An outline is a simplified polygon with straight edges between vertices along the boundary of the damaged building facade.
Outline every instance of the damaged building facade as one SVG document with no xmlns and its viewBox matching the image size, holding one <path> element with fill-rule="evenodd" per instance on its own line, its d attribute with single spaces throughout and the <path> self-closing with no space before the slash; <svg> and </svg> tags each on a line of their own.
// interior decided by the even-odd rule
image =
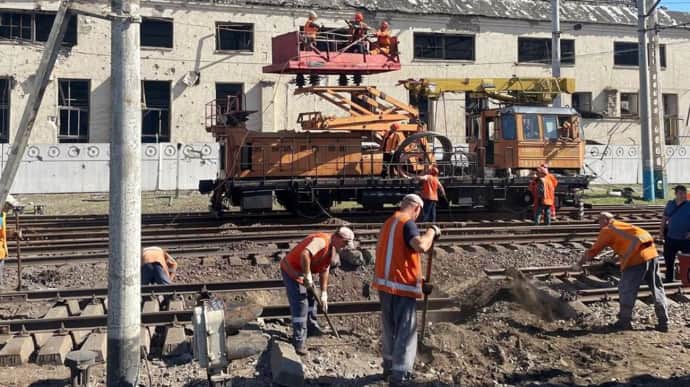
<svg viewBox="0 0 690 387">
<path fill-rule="evenodd" d="M 362 11 L 371 27 L 386 19 L 400 39 L 402 71 L 366 77 L 364 83 L 374 85 L 397 98 L 417 104 L 430 127 L 461 143 L 464 138 L 464 109 L 469 102 L 464 95 L 448 94 L 438 101 L 417 100 L 396 83 L 401 79 L 427 77 L 455 78 L 520 77 L 550 76 L 551 24 L 549 2 L 534 0 L 453 0 L 445 2 L 404 0 L 343 1 L 287 1 L 276 7 L 274 1 L 209 0 L 205 1 L 142 0 L 141 46 L 142 80 L 142 141 L 148 143 L 209 143 L 215 141 L 205 129 L 207 105 L 230 94 L 244 93 L 246 110 L 255 110 L 248 123 L 250 129 L 269 131 L 296 128 L 298 112 L 323 110 L 327 105 L 311 96 L 292 96 L 295 86 L 292 75 L 263 74 L 260 69 L 271 62 L 271 37 L 301 28 L 309 10 L 315 10 L 326 29 L 342 29 L 355 11 Z M 577 93 L 564 97 L 564 103 L 602 118 L 584 120 L 586 139 L 597 144 L 639 145 L 637 39 L 635 10 L 627 1 L 562 1 L 562 76 L 576 78 Z M 108 143 L 111 119 L 110 60 L 110 24 L 107 20 L 81 15 L 74 17 L 40 109 L 31 140 L 34 144 L 77 143 Z M 0 142 L 12 142 L 59 2 L 55 1 L 6 1 L 0 5 Z M 688 144 L 687 112 L 690 107 L 690 78 L 687 74 L 689 31 L 678 28 L 661 29 L 661 78 L 667 144 Z M 659 24 L 669 26 L 690 22 L 690 14 L 660 11 Z M 108 2 L 95 2 L 103 11 L 108 9 Z M 336 76 L 322 81 L 336 85 Z"/>
</svg>

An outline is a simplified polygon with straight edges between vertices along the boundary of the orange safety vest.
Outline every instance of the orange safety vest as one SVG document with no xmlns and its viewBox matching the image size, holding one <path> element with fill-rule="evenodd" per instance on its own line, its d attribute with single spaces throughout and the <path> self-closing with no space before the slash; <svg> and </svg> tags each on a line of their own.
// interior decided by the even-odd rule
<svg viewBox="0 0 690 387">
<path fill-rule="evenodd" d="M 307 246 L 311 243 L 314 238 L 324 239 L 326 247 L 321 250 L 311 257 L 310 266 L 310 272 L 315 273 L 320 273 L 325 272 L 329 268 L 331 260 L 331 234 L 325 233 L 317 233 L 309 235 L 294 248 L 281 260 L 280 265 L 281 269 L 291 278 L 302 285 L 303 281 L 302 276 L 304 272 L 302 266 L 301 257 Z"/>
<path fill-rule="evenodd" d="M 4 259 L 9 255 L 7 243 L 7 238 L 6 221 L 7 217 L 5 212 L 2 212 L 0 222 L 1 223 L 0 228 L 0 260 Z"/>
<path fill-rule="evenodd" d="M 438 190 L 440 183 L 437 177 L 433 175 L 427 175 L 426 179 L 422 181 L 422 185 L 421 198 L 432 201 L 438 201 Z"/>
<path fill-rule="evenodd" d="M 651 235 L 645 230 L 639 227 L 623 222 L 613 220 L 607 226 L 601 229 L 597 241 L 587 253 L 588 257 L 592 257 L 600 252 L 604 247 L 609 246 L 621 257 L 621 272 L 629 267 L 644 263 L 655 258 L 659 255 Z"/>
<path fill-rule="evenodd" d="M 164 270 L 166 274 L 170 277 L 172 273 L 175 273 L 177 268 L 177 264 L 173 258 L 168 259 L 168 257 L 163 249 L 158 247 L 147 247 L 142 250 L 142 265 L 146 264 L 155 263 L 159 264 Z"/>
<path fill-rule="evenodd" d="M 310 38 L 315 39 L 318 31 L 318 27 L 311 20 L 307 20 L 305 24 L 303 29 L 304 35 Z"/>
<path fill-rule="evenodd" d="M 404 226 L 412 217 L 401 212 L 397 212 L 384 223 L 379 236 L 376 252 L 375 274 L 372 288 L 394 295 L 413 298 L 422 298 L 422 271 L 420 254 L 408 246 L 404 238 Z"/>
<path fill-rule="evenodd" d="M 404 135 L 398 131 L 389 131 L 384 137 L 382 146 L 384 153 L 393 153 L 404 140 Z"/>
<path fill-rule="evenodd" d="M 383 31 L 379 30 L 376 34 L 377 38 L 377 44 L 379 48 L 384 47 L 390 47 L 391 43 L 391 36 L 389 31 Z"/>
<path fill-rule="evenodd" d="M 553 206 L 555 203 L 555 186 L 554 182 L 555 180 L 557 185 L 557 179 L 550 174 L 543 178 L 538 177 L 530 182 L 529 188 L 532 193 L 533 197 L 533 203 L 535 208 L 540 204 L 537 189 L 537 179 L 541 179 L 543 183 L 544 187 L 544 195 L 542 204 L 546 206 Z"/>
</svg>

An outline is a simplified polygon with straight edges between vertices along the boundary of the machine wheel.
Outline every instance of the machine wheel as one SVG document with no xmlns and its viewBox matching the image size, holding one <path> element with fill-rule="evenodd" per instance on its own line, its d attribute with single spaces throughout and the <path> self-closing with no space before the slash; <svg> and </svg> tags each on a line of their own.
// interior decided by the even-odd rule
<svg viewBox="0 0 690 387">
<path fill-rule="evenodd" d="M 300 198 L 298 193 L 291 191 L 280 191 L 275 193 L 279 203 L 289 211 L 301 217 L 311 219 L 320 219 L 329 216 L 328 212 L 334 203 L 329 194 L 323 194 L 315 199 L 318 201 L 307 202 L 308 198 L 304 197 Z"/>
<path fill-rule="evenodd" d="M 447 137 L 431 132 L 418 132 L 407 137 L 393 154 L 392 161 L 399 176 L 411 177 L 426 174 L 426 167 L 436 163 L 442 175 L 446 175 L 452 172 L 451 160 L 453 153 L 453 147 L 451 142 Z M 440 149 L 435 143 L 437 140 L 440 145 Z"/>
</svg>

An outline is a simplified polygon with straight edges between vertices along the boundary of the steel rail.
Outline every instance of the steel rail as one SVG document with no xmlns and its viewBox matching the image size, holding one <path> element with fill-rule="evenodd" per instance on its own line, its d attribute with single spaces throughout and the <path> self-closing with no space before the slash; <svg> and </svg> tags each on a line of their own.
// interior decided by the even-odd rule
<svg viewBox="0 0 690 387">
<path fill-rule="evenodd" d="M 71 330 L 80 330 L 103 329 L 107 326 L 107 314 L 94 316 L 77 316 L 62 318 L 45 319 L 41 318 L 37 319 L 10 320 L 0 322 L 0 334 L 27 334 L 37 332 L 63 332 Z M 187 324 L 192 321 L 192 310 L 184 310 L 182 311 L 164 311 L 153 313 L 142 314 L 142 325 L 147 326 Z M 376 301 L 361 301 L 359 302 L 337 302 L 329 303 L 329 316 L 347 316 L 380 312 L 380 303 Z M 288 305 L 264 306 L 260 318 L 291 318 L 290 310 Z M 455 302 L 450 298 L 432 298 L 428 300 L 430 310 L 440 310 L 453 307 Z M 417 301 L 417 308 L 421 308 L 421 301 Z"/>
<path fill-rule="evenodd" d="M 178 284 L 164 285 L 149 285 L 141 287 L 142 297 L 157 295 L 170 295 L 239 292 L 282 289 L 284 285 L 282 280 L 253 280 L 249 281 L 239 281 L 208 283 Z M 47 289 L 16 291 L 0 293 L 0 303 L 26 302 L 37 301 L 54 301 L 59 302 L 72 299 L 79 299 L 102 298 L 107 296 L 107 288 L 65 288 L 61 289 Z"/>
</svg>

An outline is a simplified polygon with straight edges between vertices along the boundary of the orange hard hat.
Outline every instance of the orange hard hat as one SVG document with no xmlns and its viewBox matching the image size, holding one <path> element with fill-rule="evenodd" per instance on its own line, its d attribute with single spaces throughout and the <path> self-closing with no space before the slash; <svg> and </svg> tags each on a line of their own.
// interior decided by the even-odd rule
<svg viewBox="0 0 690 387">
<path fill-rule="evenodd" d="M 354 20 L 360 22 L 358 21 L 362 21 L 364 18 L 362 13 L 361 12 L 357 12 L 354 17 Z"/>
<path fill-rule="evenodd" d="M 437 176 L 439 174 L 439 170 L 435 165 L 431 167 L 430 172 L 432 175 Z"/>
<path fill-rule="evenodd" d="M 400 125 L 400 124 L 396 122 L 396 123 L 391 124 L 390 129 L 395 130 L 399 130 L 401 126 Z"/>
<path fill-rule="evenodd" d="M 388 29 L 389 25 L 389 23 L 385 20 L 380 23 L 380 28 L 386 30 L 384 29 Z"/>
</svg>

